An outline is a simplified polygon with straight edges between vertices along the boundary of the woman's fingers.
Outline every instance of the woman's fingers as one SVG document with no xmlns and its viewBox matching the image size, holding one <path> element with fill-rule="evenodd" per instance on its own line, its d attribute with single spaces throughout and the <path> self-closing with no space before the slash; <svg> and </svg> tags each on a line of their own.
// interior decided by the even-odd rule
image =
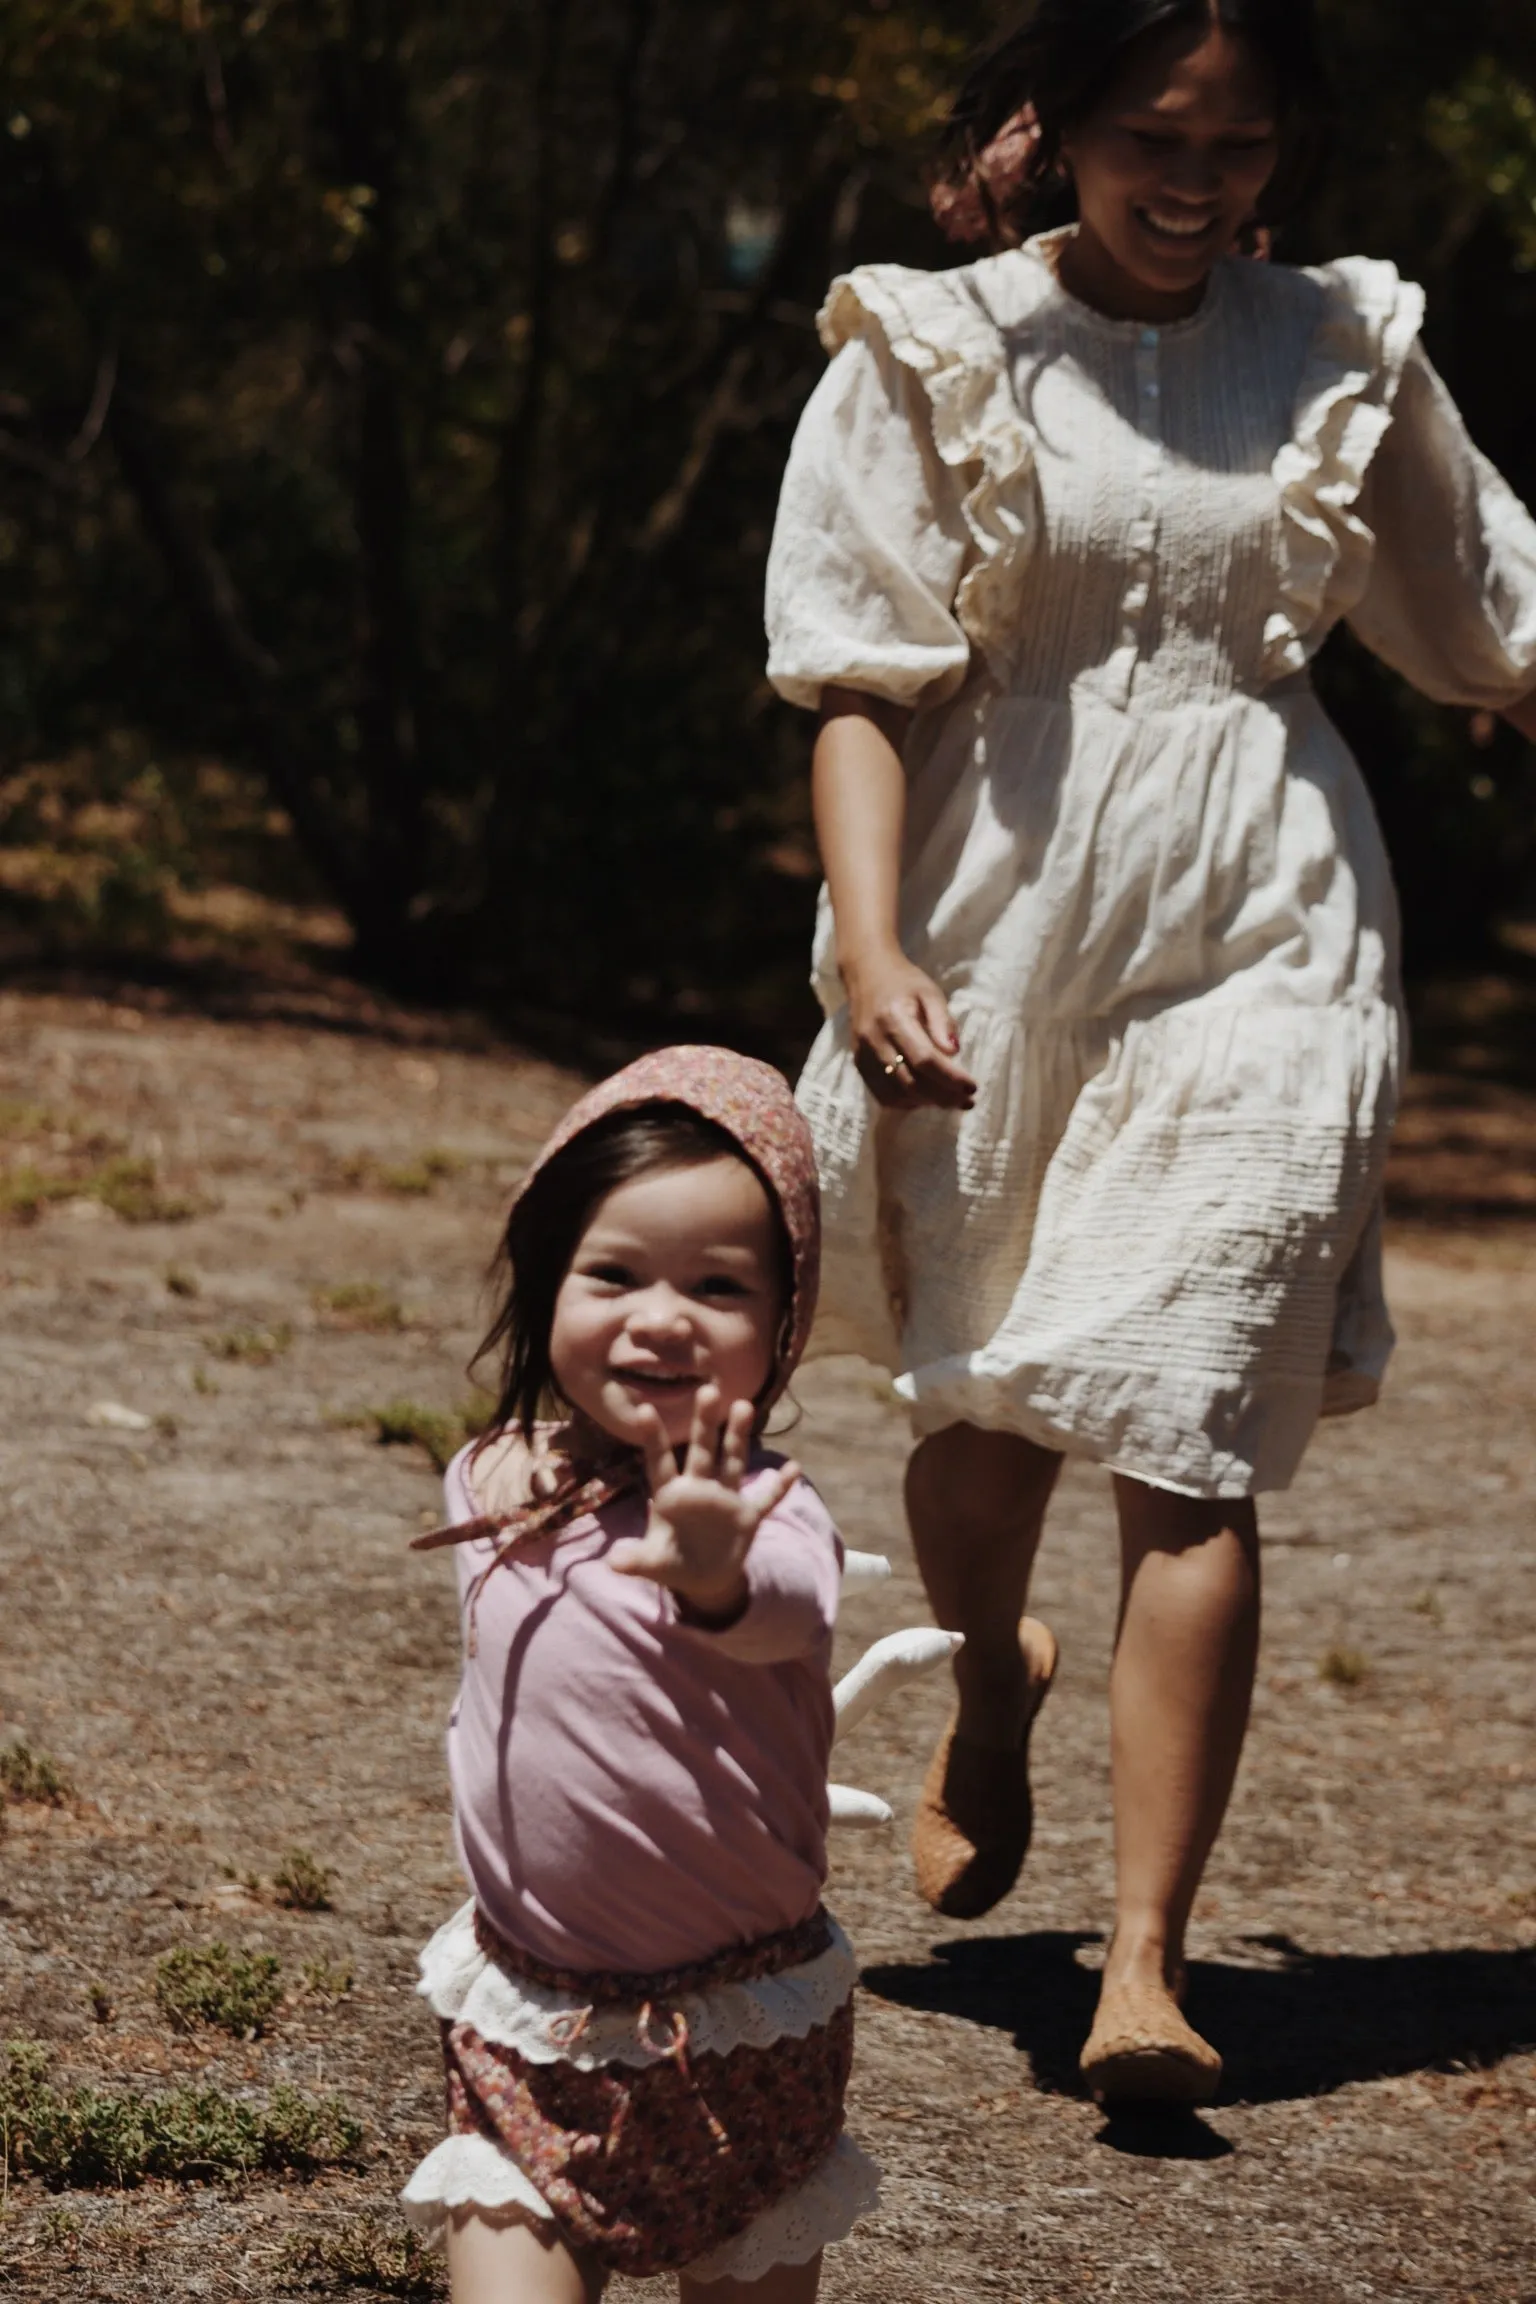
<svg viewBox="0 0 1536 2304">
<path fill-rule="evenodd" d="M 955 1054 L 959 1043 L 946 1004 L 936 986 L 909 992 L 878 1013 L 865 1037 L 860 1070 L 879 1101 L 897 1109 L 929 1105 L 966 1109 L 974 1099 L 975 1082 Z"/>
</svg>

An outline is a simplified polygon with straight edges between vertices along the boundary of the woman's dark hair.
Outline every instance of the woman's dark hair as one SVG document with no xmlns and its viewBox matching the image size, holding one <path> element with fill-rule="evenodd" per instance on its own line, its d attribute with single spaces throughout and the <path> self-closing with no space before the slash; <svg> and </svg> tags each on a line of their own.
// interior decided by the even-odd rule
<svg viewBox="0 0 1536 2304">
<path fill-rule="evenodd" d="M 1274 79 L 1281 152 L 1254 222 L 1261 227 L 1279 224 L 1304 200 L 1325 157 L 1330 100 L 1312 0 L 1037 0 L 1026 17 L 978 57 L 956 98 L 943 133 L 941 184 L 961 191 L 976 210 L 978 229 L 955 237 L 989 237 L 994 247 L 1016 245 L 1030 228 L 1071 215 L 1072 204 L 1058 171 L 1062 137 L 1099 104 L 1120 73 L 1132 44 L 1159 33 L 1219 27 L 1250 45 Z M 988 145 L 1027 108 L 1039 133 L 1025 167 L 993 169 L 984 161 Z"/>
<path fill-rule="evenodd" d="M 498 1397 L 487 1432 L 515 1425 L 529 1439 L 542 1406 L 557 1395 L 548 1354 L 556 1300 L 595 1208 L 616 1188 L 647 1173 L 705 1164 L 725 1155 L 737 1158 L 762 1180 L 774 1217 L 782 1320 L 774 1361 L 781 1357 L 792 1322 L 794 1271 L 791 1247 L 778 1199 L 731 1133 L 682 1105 L 659 1102 L 609 1114 L 578 1134 L 537 1171 L 514 1202 L 495 1269 L 506 1291 L 500 1311 L 475 1353 L 471 1368 L 493 1352 L 499 1356 Z"/>
</svg>

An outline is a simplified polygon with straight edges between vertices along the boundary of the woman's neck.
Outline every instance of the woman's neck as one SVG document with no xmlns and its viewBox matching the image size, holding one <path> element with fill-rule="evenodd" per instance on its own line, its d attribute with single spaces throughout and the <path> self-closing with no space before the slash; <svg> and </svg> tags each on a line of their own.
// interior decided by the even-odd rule
<svg viewBox="0 0 1536 2304">
<path fill-rule="evenodd" d="M 1209 280 L 1208 272 L 1190 288 L 1171 293 L 1148 286 L 1118 264 L 1097 236 L 1080 225 L 1066 234 L 1056 245 L 1055 266 L 1058 280 L 1066 292 L 1106 318 L 1164 325 L 1191 317 L 1202 305 Z"/>
</svg>

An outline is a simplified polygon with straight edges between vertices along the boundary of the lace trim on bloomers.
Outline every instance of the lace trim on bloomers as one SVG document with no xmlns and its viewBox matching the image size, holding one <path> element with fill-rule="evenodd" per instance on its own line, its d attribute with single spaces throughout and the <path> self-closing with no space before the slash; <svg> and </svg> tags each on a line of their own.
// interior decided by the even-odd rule
<svg viewBox="0 0 1536 2304">
<path fill-rule="evenodd" d="M 807 2180 L 756 2218 L 744 2231 L 686 2268 L 691 2279 L 706 2283 L 730 2277 L 749 2284 L 779 2264 L 807 2263 L 818 2251 L 847 2237 L 856 2221 L 879 2206 L 878 2166 L 845 2134 Z M 420 2163 L 400 2195 L 407 2223 L 431 2242 L 440 2238 L 452 2209 L 470 2207 L 552 2222 L 552 2211 L 516 2163 L 487 2136 L 461 2135 L 447 2138 Z"/>
<path fill-rule="evenodd" d="M 436 1932 L 420 1954 L 418 1990 L 441 2021 L 469 2024 L 488 2044 L 512 2048 L 531 2063 L 567 2062 L 584 2071 L 615 2063 L 643 2068 L 665 2052 L 674 2012 L 684 2018 L 689 2054 L 726 2054 L 740 2046 L 762 2048 L 783 2037 L 802 2038 L 829 2021 L 852 1994 L 859 1971 L 850 1943 L 835 1921 L 829 1921 L 832 1940 L 825 1952 L 804 1964 L 749 1981 L 718 1984 L 668 2000 L 656 2026 L 639 2025 L 634 2007 L 589 2006 L 577 1992 L 556 1990 L 510 1973 L 491 1959 L 477 1940 L 472 1899 Z"/>
<path fill-rule="evenodd" d="M 1348 256 L 1308 274 L 1324 290 L 1324 310 L 1312 340 L 1297 397 L 1292 435 L 1275 459 L 1272 473 L 1280 493 L 1284 534 L 1283 603 L 1264 625 L 1263 673 L 1269 681 L 1303 670 L 1327 629 L 1356 605 L 1367 589 L 1375 539 L 1356 509 L 1367 470 L 1390 424 L 1398 385 L 1425 313 L 1422 289 L 1401 279 L 1391 262 Z"/>
<path fill-rule="evenodd" d="M 985 262 L 958 272 L 928 275 L 895 265 L 864 265 L 834 282 L 817 322 L 828 355 L 871 325 L 881 333 L 893 357 L 918 380 L 930 406 L 935 447 L 945 465 L 975 471 L 961 507 L 978 555 L 960 581 L 955 602 L 956 620 L 1002 684 L 1007 684 L 1022 631 L 1025 567 L 1040 527 L 1033 436 L 1017 405 L 1001 332 L 984 301 Z"/>
</svg>

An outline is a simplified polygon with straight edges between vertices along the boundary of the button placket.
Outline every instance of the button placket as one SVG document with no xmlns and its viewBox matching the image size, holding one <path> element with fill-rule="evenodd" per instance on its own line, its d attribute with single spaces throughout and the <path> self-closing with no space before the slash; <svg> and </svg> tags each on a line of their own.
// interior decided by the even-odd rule
<svg viewBox="0 0 1536 2304">
<path fill-rule="evenodd" d="M 1121 688 L 1128 703 L 1147 608 L 1150 602 L 1157 528 L 1156 482 L 1163 449 L 1161 410 L 1160 333 L 1148 326 L 1139 332 L 1134 353 L 1135 417 L 1137 436 L 1135 510 L 1130 527 L 1125 589 L 1122 596 L 1120 626 Z"/>
</svg>

